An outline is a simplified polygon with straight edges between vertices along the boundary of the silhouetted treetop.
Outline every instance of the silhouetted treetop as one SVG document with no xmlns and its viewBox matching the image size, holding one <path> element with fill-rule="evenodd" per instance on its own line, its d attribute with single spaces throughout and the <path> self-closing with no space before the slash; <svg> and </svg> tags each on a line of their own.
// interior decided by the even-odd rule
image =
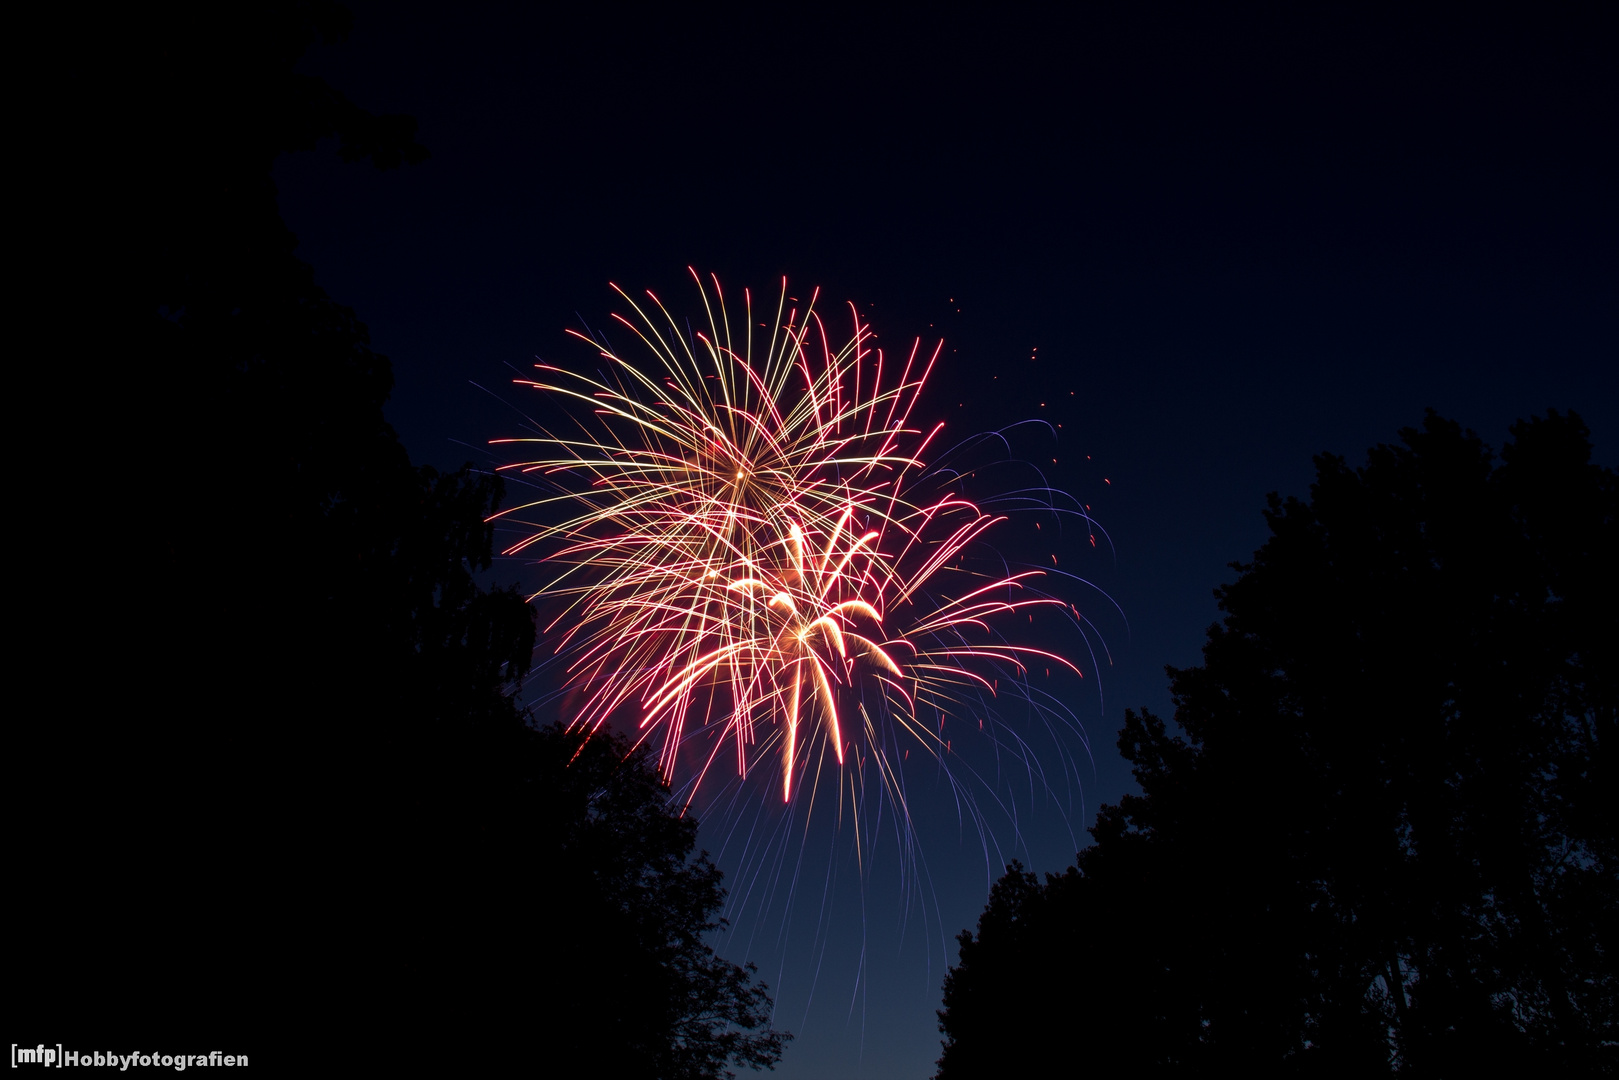
<svg viewBox="0 0 1619 1080">
<path fill-rule="evenodd" d="M 698 824 L 674 804 L 645 753 L 604 732 L 588 739 L 555 726 L 526 736 L 520 752 L 526 783 L 516 804 L 502 818 L 522 830 L 509 834 L 535 888 L 506 890 L 528 908 L 540 937 L 530 958 L 535 970 L 561 975 L 535 1033 L 559 1064 L 571 1057 L 584 1072 L 666 1080 L 703 1080 L 734 1075 L 730 1067 L 769 1068 L 779 1061 L 789 1034 L 771 1029 L 771 1000 L 753 970 L 718 958 L 704 937 L 724 924 L 717 914 L 725 898 L 720 873 L 702 852 L 693 856 Z"/>
<path fill-rule="evenodd" d="M 1001 883 L 945 986 L 943 1079 L 984 1075 L 1017 1042 L 1037 1060 L 1198 1074 L 1458 1076 L 1550 1065 L 1565 1076 L 1616 1070 L 1614 926 L 1619 926 L 1614 785 L 1619 597 L 1608 561 L 1619 546 L 1615 472 L 1592 463 L 1588 431 L 1577 415 L 1554 412 L 1517 424 L 1499 460 L 1475 435 L 1433 415 L 1355 468 L 1324 454 L 1308 500 L 1270 496 L 1270 539 L 1217 595 L 1226 617 L 1209 631 L 1201 666 L 1170 671 L 1176 731 L 1151 714 L 1129 711 L 1119 741 L 1142 790 L 1102 809 L 1075 867 L 1041 885 L 1015 867 Z"/>
</svg>

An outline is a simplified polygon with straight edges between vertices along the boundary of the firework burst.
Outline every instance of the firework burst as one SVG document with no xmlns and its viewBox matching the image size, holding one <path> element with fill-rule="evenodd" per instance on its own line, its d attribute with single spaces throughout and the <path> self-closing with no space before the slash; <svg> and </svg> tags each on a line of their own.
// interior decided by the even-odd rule
<svg viewBox="0 0 1619 1080">
<path fill-rule="evenodd" d="M 801 304 L 783 288 L 772 312 L 760 312 L 744 291 L 737 328 L 717 278 L 708 289 L 695 272 L 707 325 L 681 325 L 650 292 L 642 303 L 615 287 L 631 311 L 614 319 L 645 348 L 637 363 L 615 351 L 603 335 L 574 334 L 600 352 L 595 375 L 537 363 L 538 376 L 518 382 L 553 396 L 569 407 L 577 432 L 497 441 L 535 455 L 503 467 L 542 482 L 543 495 L 500 515 L 528 529 L 504 554 L 537 556 L 553 572 L 537 594 L 551 605 L 546 630 L 575 690 L 572 724 L 592 731 L 607 722 L 632 723 L 655 745 L 666 777 L 688 766 L 690 791 L 721 761 L 743 778 L 763 768 L 777 774 L 782 799 L 790 802 L 810 771 L 855 757 L 875 762 L 889 791 L 899 791 L 892 754 L 901 735 L 938 758 L 949 753 L 948 718 L 968 718 L 1006 672 L 1023 673 L 1032 662 L 1078 670 L 1059 654 L 1010 642 L 995 633 L 995 621 L 1028 608 L 1068 605 L 1033 588 L 1039 570 L 986 575 L 964 567 L 963 554 L 1000 521 L 928 471 L 927 455 L 944 425 L 918 426 L 912 418 L 940 348 L 888 357 L 851 304 L 849 337 L 833 336 L 816 309 L 816 295 Z"/>
</svg>

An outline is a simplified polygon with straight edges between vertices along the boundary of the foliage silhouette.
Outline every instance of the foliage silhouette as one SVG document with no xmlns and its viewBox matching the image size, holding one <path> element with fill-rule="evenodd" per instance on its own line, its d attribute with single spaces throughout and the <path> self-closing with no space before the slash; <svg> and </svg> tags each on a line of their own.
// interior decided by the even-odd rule
<svg viewBox="0 0 1619 1080">
<path fill-rule="evenodd" d="M 317 287 L 277 209 L 270 168 L 278 154 L 335 139 L 341 156 L 388 168 L 425 159 L 409 117 L 374 116 L 294 67 L 310 43 L 344 36 L 349 14 L 320 2 L 141 11 L 104 60 L 118 74 L 116 100 L 82 100 L 136 129 L 126 210 L 137 260 L 112 261 L 87 305 L 101 309 L 121 372 L 113 393 L 92 398 L 94 501 L 106 524 L 68 556 L 108 576 L 95 605 L 56 601 L 47 640 L 107 642 L 88 662 L 76 652 L 52 673 L 61 698 L 17 723 L 21 770 L 10 790 L 15 858 L 42 871 L 12 888 L 22 940 L 15 962 L 33 981 L 17 1023 L 60 1038 L 241 1049 L 272 1065 L 276 1055 L 397 1037 L 419 1058 L 459 1045 L 476 1029 L 482 1056 L 551 1060 L 563 1043 L 535 1044 L 538 1031 L 587 1030 L 580 1003 L 618 1017 L 614 1039 L 587 1045 L 601 1073 L 711 1077 L 727 1062 L 759 1066 L 780 1058 L 781 1034 L 747 1034 L 769 1010 L 763 988 L 701 944 L 719 896 L 718 871 L 689 854 L 692 824 L 668 813 L 636 760 L 597 778 L 611 798 L 578 795 L 583 778 L 552 768 L 557 735 L 536 735 L 514 696 L 536 645 L 532 609 L 514 589 L 483 587 L 502 484 L 491 476 L 414 467 L 383 414 L 393 375 L 356 316 Z M 630 1018 L 612 1011 L 628 979 L 659 995 L 656 1008 Z M 558 983 L 594 979 L 615 989 L 599 1001 L 554 993 Z M 592 877 L 594 860 L 636 876 L 611 890 Z M 579 796 L 596 825 L 579 825 L 558 801 Z M 642 863 L 615 848 L 641 827 Z M 91 95 L 89 81 L 71 81 L 66 95 Z M 606 740 L 579 759 L 599 765 Z"/>
<path fill-rule="evenodd" d="M 1589 434 L 1578 416 L 1554 412 L 1516 425 L 1499 463 L 1475 435 L 1433 415 L 1353 471 L 1335 456 L 1319 456 L 1310 500 L 1270 498 L 1271 538 L 1218 596 L 1225 620 L 1209 630 L 1202 666 L 1170 672 L 1178 734 L 1150 713 L 1129 711 L 1119 741 L 1142 790 L 1102 809 L 1075 866 L 1040 883 L 1016 864 L 1008 869 L 946 980 L 939 1077 L 952 1080 L 1020 1069 L 1130 1068 L 1134 1073 L 1447 1077 L 1550 1066 L 1560 1075 L 1611 1075 L 1619 1067 L 1613 927 L 1619 926 L 1615 838 L 1616 600 L 1611 560 L 1619 511 L 1615 472 L 1591 464 Z"/>
<path fill-rule="evenodd" d="M 645 754 L 605 732 L 587 740 L 553 725 L 541 731 L 522 731 L 507 749 L 522 783 L 506 788 L 510 802 L 490 818 L 499 826 L 482 834 L 485 867 L 504 867 L 505 884 L 487 891 L 528 909 L 526 917 L 536 929 L 523 970 L 566 973 L 566 984 L 555 988 L 540 1029 L 554 1065 L 572 1048 L 584 1071 L 616 1070 L 616 1075 L 673 1078 L 729 1077 L 728 1065 L 768 1068 L 778 1062 L 789 1035 L 769 1029 L 771 1001 L 752 970 L 717 958 L 702 938 L 722 923 L 715 917 L 724 899 L 720 873 L 702 853 L 692 858 L 697 823 L 679 812 Z"/>
</svg>

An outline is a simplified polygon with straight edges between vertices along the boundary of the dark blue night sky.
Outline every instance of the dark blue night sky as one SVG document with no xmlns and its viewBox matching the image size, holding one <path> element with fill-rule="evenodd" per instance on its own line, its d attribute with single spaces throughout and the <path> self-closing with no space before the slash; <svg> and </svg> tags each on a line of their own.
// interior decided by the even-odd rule
<svg viewBox="0 0 1619 1080">
<path fill-rule="evenodd" d="M 1287 18 L 1198 13 L 844 17 L 810 8 L 769 25 L 675 11 L 566 16 L 359 3 L 349 44 L 317 47 L 305 64 L 365 108 L 416 115 L 431 160 L 396 173 L 346 167 L 327 151 L 283 157 L 276 169 L 282 209 L 321 285 L 365 320 L 398 380 L 388 414 L 415 460 L 453 468 L 517 426 L 513 367 L 583 355 L 563 332 L 613 309 L 608 280 L 695 307 L 686 265 L 766 291 L 780 278 L 859 304 L 886 343 L 944 337 L 944 361 L 923 407 L 963 436 L 1035 418 L 1062 425 L 1057 441 L 1021 428 L 1019 454 L 1058 459 L 1047 477 L 1092 507 L 1113 548 L 1070 535 L 1060 550 L 1123 609 L 1127 623 L 1088 592 L 1113 660 L 1071 700 L 1094 749 L 1081 802 L 1026 799 L 991 859 L 941 802 L 927 844 L 932 890 L 907 904 L 879 863 L 863 898 L 846 869 L 834 893 L 837 931 L 821 946 L 811 913 L 788 926 L 741 916 L 722 952 L 756 962 L 777 991 L 778 1024 L 800 1034 L 779 1071 L 784 1077 L 925 1076 L 939 1050 L 934 1014 L 955 933 L 975 920 L 1002 855 L 1042 872 L 1067 866 L 1099 801 L 1115 801 L 1132 783 L 1112 744 L 1125 706 L 1171 711 L 1162 667 L 1196 663 L 1204 629 L 1218 617 L 1211 591 L 1263 542 L 1265 493 L 1305 494 L 1318 452 L 1359 460 L 1433 407 L 1499 446 L 1513 420 L 1554 407 L 1581 412 L 1605 465 L 1619 440 L 1619 245 L 1611 52 L 1586 26 L 1374 20 L 1350 6 Z M 535 584 L 533 570 L 506 562 L 494 576 Z M 730 871 L 712 820 L 702 837 Z"/>
</svg>

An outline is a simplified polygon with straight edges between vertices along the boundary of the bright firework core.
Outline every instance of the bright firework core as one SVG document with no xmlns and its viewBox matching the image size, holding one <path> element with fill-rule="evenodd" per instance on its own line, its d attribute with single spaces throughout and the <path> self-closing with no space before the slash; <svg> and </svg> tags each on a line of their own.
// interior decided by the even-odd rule
<svg viewBox="0 0 1619 1080">
<path fill-rule="evenodd" d="M 642 305 L 614 286 L 633 314 L 613 316 L 649 353 L 638 364 L 614 351 L 604 337 L 579 334 L 606 363 L 594 377 L 541 363 L 536 379 L 517 381 L 568 402 L 578 432 L 497 441 L 535 446 L 540 456 L 503 467 L 549 484 L 549 493 L 500 514 L 535 530 L 504 552 L 538 554 L 553 573 L 535 596 L 555 606 L 543 631 L 567 664 L 574 727 L 633 723 L 657 748 L 660 769 L 673 779 L 683 759 L 696 763 L 691 790 L 722 760 L 744 778 L 763 767 L 777 774 L 784 802 L 810 777 L 855 757 L 876 762 L 885 786 L 895 784 L 896 751 L 915 745 L 940 758 L 950 752 L 949 721 L 974 720 L 1008 673 L 1020 678 L 1032 659 L 1077 670 L 1054 652 L 1009 643 L 995 632 L 995 621 L 1023 609 L 1070 606 L 1031 587 L 1042 570 L 986 575 L 968 567 L 963 554 L 1002 518 L 985 512 L 927 465 L 927 452 L 944 425 L 916 426 L 912 414 L 941 348 L 923 354 L 918 340 L 902 358 L 886 356 L 851 304 L 848 340 L 834 339 L 810 299 L 801 308 L 783 286 L 771 313 L 758 312 L 744 290 L 738 328 L 717 279 L 708 290 L 694 270 L 707 318 L 703 331 L 677 322 L 653 294 Z"/>
</svg>

